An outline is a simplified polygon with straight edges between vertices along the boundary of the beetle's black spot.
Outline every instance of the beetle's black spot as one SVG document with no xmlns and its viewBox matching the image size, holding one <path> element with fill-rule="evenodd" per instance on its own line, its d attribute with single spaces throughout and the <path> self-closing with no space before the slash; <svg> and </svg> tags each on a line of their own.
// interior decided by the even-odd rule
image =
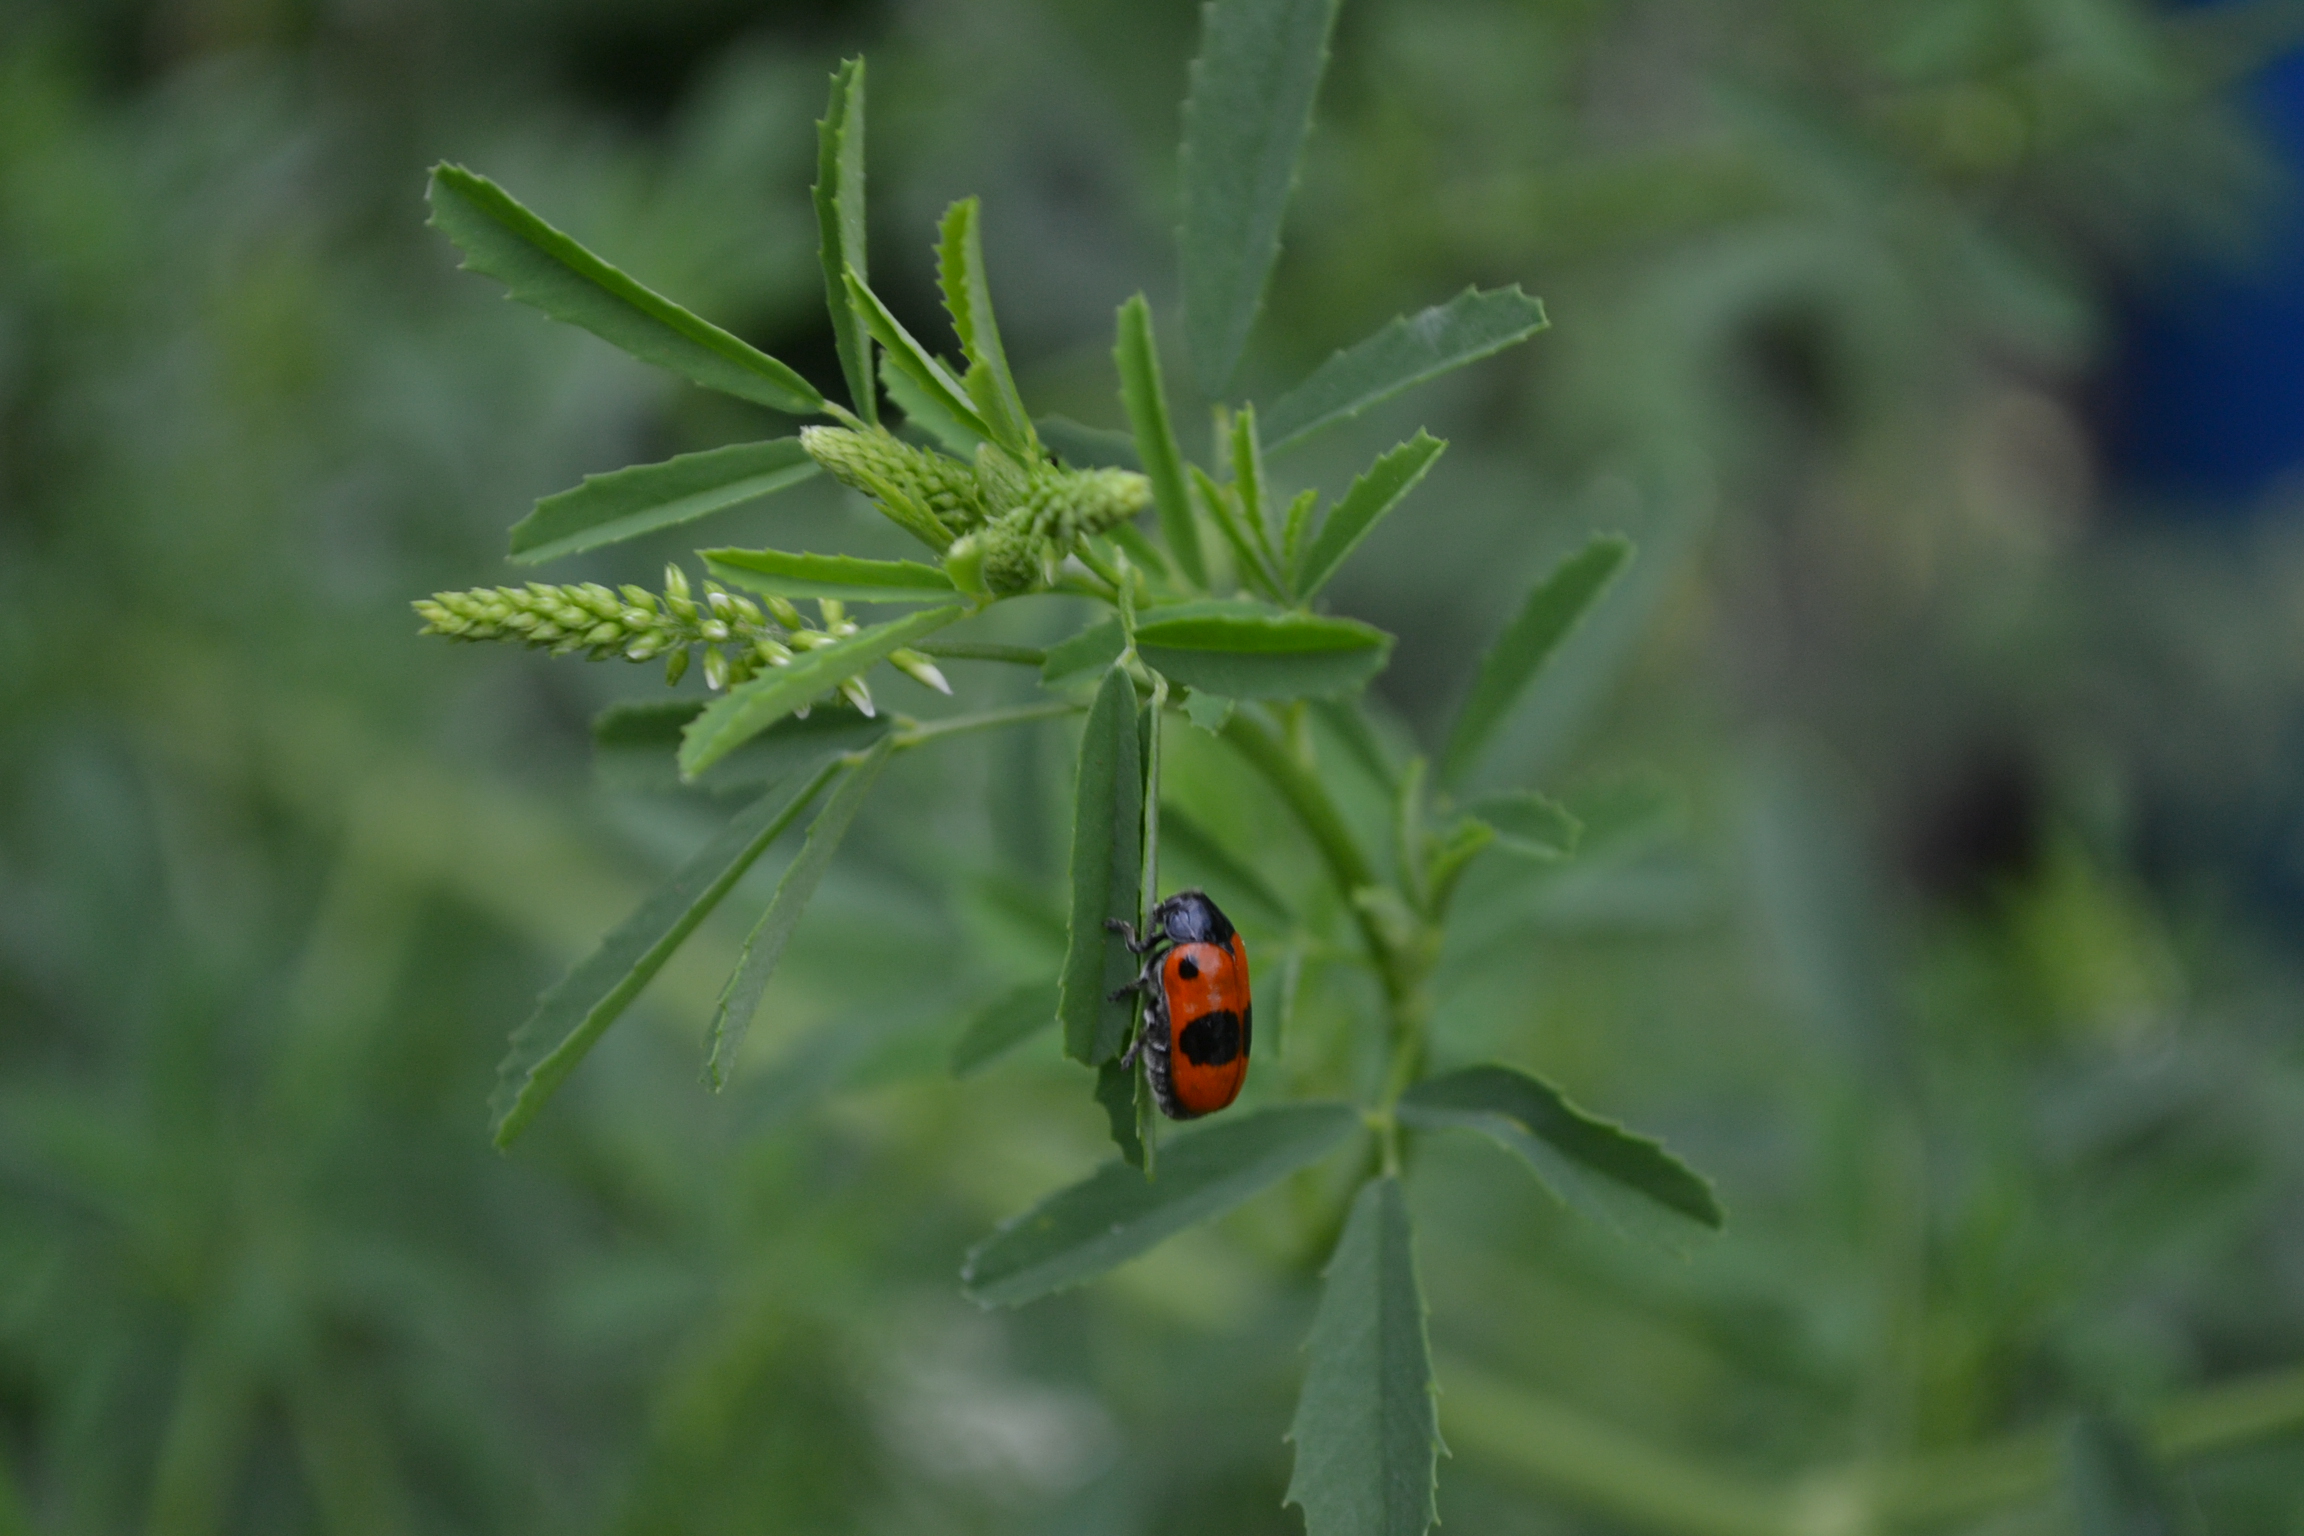
<svg viewBox="0 0 2304 1536">
<path fill-rule="evenodd" d="M 1199 1067 L 1218 1067 L 1230 1064 L 1242 1055 L 1245 1036 L 1241 1018 L 1229 1010 L 1219 1009 L 1199 1016 L 1186 1025 L 1178 1038 L 1178 1047 L 1190 1062 Z"/>
<path fill-rule="evenodd" d="M 1196 961 L 1189 956 L 1179 958 L 1178 969 L 1178 974 L 1181 979 L 1188 981 L 1197 979 L 1201 973 Z"/>
</svg>

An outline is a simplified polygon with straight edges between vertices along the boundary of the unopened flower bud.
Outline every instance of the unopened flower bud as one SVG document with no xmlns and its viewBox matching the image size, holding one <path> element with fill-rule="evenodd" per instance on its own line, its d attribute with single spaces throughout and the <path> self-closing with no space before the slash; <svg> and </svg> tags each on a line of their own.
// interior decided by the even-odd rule
<svg viewBox="0 0 2304 1536">
<path fill-rule="evenodd" d="M 851 677 L 839 684 L 839 690 L 866 718 L 874 717 L 876 712 L 869 690 L 861 678 Z"/>
<path fill-rule="evenodd" d="M 703 664 L 704 676 L 708 687 L 716 691 L 726 687 L 729 669 L 726 655 L 716 646 L 705 648 Z"/>
<path fill-rule="evenodd" d="M 953 693 L 950 684 L 937 666 L 925 655 L 909 649 L 899 649 L 889 654 L 890 663 L 915 680 L 946 695 Z"/>
</svg>

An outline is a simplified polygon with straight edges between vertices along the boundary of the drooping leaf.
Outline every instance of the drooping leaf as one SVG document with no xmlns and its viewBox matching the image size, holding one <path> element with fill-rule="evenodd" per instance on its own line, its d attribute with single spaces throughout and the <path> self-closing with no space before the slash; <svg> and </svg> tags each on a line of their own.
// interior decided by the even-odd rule
<svg viewBox="0 0 2304 1536">
<path fill-rule="evenodd" d="M 2063 1446 L 2064 1480 L 2077 1536 L 2191 1536 L 2197 1526 L 2142 1438 L 2125 1424 L 2100 1414 L 2085 1414 L 2072 1423 Z"/>
<path fill-rule="evenodd" d="M 1034 424 L 1043 444 L 1068 467 L 1079 469 L 1104 468 L 1141 469 L 1142 461 L 1134 438 L 1127 432 L 1091 426 L 1061 415 L 1039 417 Z"/>
<path fill-rule="evenodd" d="M 496 1146 L 510 1146 L 599 1038 L 774 839 L 797 817 L 837 769 L 828 763 L 791 796 L 766 795 L 744 810 L 635 911 L 603 937 L 596 949 L 540 998 L 533 1014 L 512 1036 L 491 1101 Z"/>
<path fill-rule="evenodd" d="M 1138 1099 L 1141 1070 L 1136 1064 L 1125 1066 L 1116 1058 L 1102 1063 L 1098 1068 L 1094 1091 L 1095 1100 L 1106 1112 L 1110 1136 L 1125 1163 L 1138 1170 L 1144 1169 L 1146 1144 L 1140 1123 Z"/>
<path fill-rule="evenodd" d="M 994 315 L 982 257 L 979 200 L 973 197 L 953 203 L 943 218 L 938 251 L 940 285 L 944 302 L 970 366 L 967 387 L 979 414 L 992 431 L 993 440 L 1029 464 L 1039 459 L 1039 443 L 1008 366 Z"/>
<path fill-rule="evenodd" d="M 1162 803 L 1162 843 L 1210 878 L 1206 888 L 1219 905 L 1230 911 L 1244 908 L 1267 928 L 1284 931 L 1296 922 L 1288 903 L 1253 866 L 1240 860 L 1224 843 L 1189 814 L 1171 803 Z"/>
<path fill-rule="evenodd" d="M 957 419 L 893 359 L 895 354 L 883 352 L 880 361 L 880 376 L 884 387 L 907 424 L 924 433 L 945 451 L 966 460 L 972 459 L 979 444 L 987 439 Z"/>
<path fill-rule="evenodd" d="M 1247 525 L 1235 494 L 1230 488 L 1217 484 L 1199 465 L 1189 465 L 1187 472 L 1203 504 L 1207 507 L 1232 550 L 1238 571 L 1246 584 L 1277 602 L 1287 601 L 1284 585 L 1266 563 L 1264 553 Z"/>
<path fill-rule="evenodd" d="M 1090 1065 L 1100 1065 L 1120 1054 L 1132 1016 L 1133 1000 L 1109 995 L 1135 978 L 1140 964 L 1119 935 L 1105 928 L 1107 918 L 1136 922 L 1141 871 L 1144 770 L 1138 727 L 1138 706 L 1132 682 L 1124 671 L 1115 667 L 1107 671 L 1087 715 L 1077 767 L 1068 940 L 1058 1003 L 1066 1054 Z"/>
<path fill-rule="evenodd" d="M 1010 1050 L 1052 1024 L 1056 1016 L 1054 992 L 1045 981 L 1034 981 L 1014 988 L 989 1001 L 972 1014 L 951 1049 L 951 1073 L 958 1078 L 970 1077 Z"/>
<path fill-rule="evenodd" d="M 887 720 L 867 717 L 848 706 L 816 708 L 807 718 L 787 717 L 750 740 L 691 782 L 680 778 L 676 755 L 684 728 L 706 707 L 707 700 L 692 697 L 620 702 L 603 711 L 592 723 L 595 773 L 602 786 L 618 790 L 669 793 L 703 791 L 714 795 L 756 794 L 794 773 L 812 767 L 829 754 L 864 749 L 891 730 Z"/>
<path fill-rule="evenodd" d="M 1485 656 L 1457 718 L 1440 761 L 1440 780 L 1445 786 L 1460 783 L 1518 698 L 1601 596 L 1634 552 L 1630 541 L 1619 535 L 1595 535 L 1580 550 L 1564 559 L 1533 589 L 1523 606 Z"/>
<path fill-rule="evenodd" d="M 640 284 L 535 215 L 491 181 L 458 165 L 436 165 L 430 183 L 431 223 L 442 230 L 465 254 L 464 266 L 504 281 L 511 296 L 558 320 L 580 326 L 639 359 L 669 369 L 698 384 L 792 414 L 819 414 L 825 403 L 821 394 L 792 369 Z"/>
<path fill-rule="evenodd" d="M 510 558 L 516 564 L 535 564 L 608 545 L 737 507 L 807 480 L 819 471 L 816 463 L 801 449 L 797 438 L 781 438 L 682 455 L 662 463 L 631 467 L 586 478 L 578 487 L 543 498 L 510 532 Z"/>
<path fill-rule="evenodd" d="M 1119 307 L 1114 357 L 1120 380 L 1122 401 L 1131 425 L 1136 456 L 1152 487 L 1157 516 L 1164 541 L 1186 579 L 1205 587 L 1207 576 L 1181 455 L 1169 416 L 1148 303 L 1140 292 Z"/>
<path fill-rule="evenodd" d="M 834 74 L 825 118 L 819 121 L 818 177 L 813 193 L 820 234 L 820 257 L 825 276 L 827 305 L 843 373 L 848 384 L 856 414 L 869 424 L 879 423 L 871 338 L 846 291 L 844 273 L 850 268 L 867 277 L 865 149 L 865 60 L 860 57 L 844 61 Z"/>
<path fill-rule="evenodd" d="M 1436 1521 L 1436 1463 L 1441 1448 L 1424 1305 L 1415 1269 L 1411 1223 L 1398 1179 L 1384 1176 L 1363 1184 L 1323 1277 L 1322 1296 L 1307 1346 L 1309 1361 L 1289 1437 L 1295 1446 L 1295 1467 L 1285 1499 L 1303 1509 L 1308 1536 L 1422 1536 Z"/>
<path fill-rule="evenodd" d="M 782 876 L 770 903 L 745 942 L 736 969 L 724 989 L 706 1037 L 705 1079 L 715 1091 L 725 1086 L 775 968 L 791 936 L 859 809 L 896 748 L 892 735 L 881 740 L 845 773 L 810 828 L 802 849 Z"/>
<path fill-rule="evenodd" d="M 1203 392 L 1221 398 L 1235 371 L 1280 248 L 1281 228 L 1309 127 L 1339 0 L 1214 0 L 1203 8 L 1202 51 L 1191 67 L 1181 154 L 1181 260 L 1187 333 Z"/>
<path fill-rule="evenodd" d="M 693 779 L 745 741 L 918 638 L 960 618 L 966 609 L 950 604 L 865 629 L 821 648 L 798 653 L 787 667 L 770 668 L 712 703 L 686 728 L 679 756 L 683 776 Z"/>
<path fill-rule="evenodd" d="M 1042 665 L 1043 686 L 1054 687 L 1108 668 L 1125 649 L 1126 638 L 1119 620 L 1115 618 L 1101 621 L 1050 648 Z"/>
<path fill-rule="evenodd" d="M 1239 699 L 1293 698 L 1338 693 L 1360 686 L 1383 669 L 1392 641 L 1390 635 L 1357 621 L 1296 611 L 1282 611 L 1243 601 L 1214 601 L 1149 610 L 1137 626 L 1137 648 L 1146 663 L 1180 683 Z"/>
<path fill-rule="evenodd" d="M 1321 1161 L 1354 1137 L 1362 1126 L 1358 1111 L 1345 1103 L 1309 1103 L 1283 1106 L 1231 1118 L 1175 1138 L 1163 1146 L 1157 1179 L 1149 1180 L 1117 1159 L 1086 1180 L 1051 1196 L 1003 1226 L 969 1253 L 962 1280 L 972 1298 L 987 1305 L 1014 1305 L 1082 1283 L 1126 1261 L 1179 1231 L 1221 1215 L 1292 1173 Z"/>
<path fill-rule="evenodd" d="M 714 575 L 732 584 L 774 595 L 872 602 L 951 602 L 957 592 L 941 568 L 921 563 L 743 549 L 716 549 L 702 552 Z"/>
<path fill-rule="evenodd" d="M 1466 812 L 1495 830 L 1498 848 L 1530 858 L 1553 860 L 1567 858 L 1576 851 L 1583 827 L 1564 806 L 1542 795 L 1525 791 L 1484 797 L 1464 806 Z"/>
<path fill-rule="evenodd" d="M 873 338 L 885 349 L 889 363 L 906 377 L 938 410 L 963 429 L 981 440 L 995 440 L 995 435 L 962 385 L 905 329 L 852 268 L 845 275 L 850 300 Z"/>
<path fill-rule="evenodd" d="M 1421 382 L 1496 353 L 1541 331 L 1547 323 L 1541 302 L 1513 287 L 1500 290 L 1467 290 L 1448 303 L 1395 319 L 1367 339 L 1336 353 L 1265 413 L 1266 452 L 1276 454 Z"/>
<path fill-rule="evenodd" d="M 1564 1201 L 1614 1227 L 1641 1226 L 1645 1210 L 1659 1209 L 1709 1228 L 1719 1228 L 1724 1217 L 1709 1183 L 1655 1142 L 1578 1109 L 1554 1086 L 1504 1065 L 1482 1064 L 1429 1078 L 1409 1089 L 1398 1103 L 1402 1124 L 1478 1130 L 1520 1155 Z M 1627 1192 L 1641 1199 L 1632 1203 L 1622 1198 Z"/>
<path fill-rule="evenodd" d="M 1423 477 L 1447 445 L 1419 430 L 1413 439 L 1385 453 L 1355 481 L 1327 515 L 1297 565 L 1295 585 L 1300 597 L 1308 598 L 1318 592 L 1373 528 Z"/>
</svg>

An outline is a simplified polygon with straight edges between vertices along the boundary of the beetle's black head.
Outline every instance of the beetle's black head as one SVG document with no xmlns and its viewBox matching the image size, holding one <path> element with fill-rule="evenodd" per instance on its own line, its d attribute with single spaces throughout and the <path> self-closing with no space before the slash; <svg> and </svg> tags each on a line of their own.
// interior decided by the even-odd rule
<svg viewBox="0 0 2304 1536">
<path fill-rule="evenodd" d="M 1217 906 L 1202 891 L 1195 889 L 1177 893 L 1161 903 L 1156 913 L 1157 920 L 1168 938 L 1175 943 L 1207 943 L 1221 945 L 1230 942 L 1236 930 Z"/>
</svg>

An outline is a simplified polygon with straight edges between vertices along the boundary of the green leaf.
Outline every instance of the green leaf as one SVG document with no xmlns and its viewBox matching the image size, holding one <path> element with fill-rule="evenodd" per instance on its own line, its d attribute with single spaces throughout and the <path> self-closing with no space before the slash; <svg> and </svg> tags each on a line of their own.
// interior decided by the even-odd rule
<svg viewBox="0 0 2304 1536">
<path fill-rule="evenodd" d="M 953 203 L 943 217 L 939 247 L 939 283 L 945 305 L 970 366 L 969 396 L 993 434 L 993 440 L 1029 464 L 1041 458 L 1037 436 L 1022 403 L 1004 353 L 991 302 L 982 256 L 979 200 L 973 197 Z"/>
<path fill-rule="evenodd" d="M 1183 707 L 1188 719 L 1197 727 L 1211 734 L 1220 735 L 1238 704 L 1236 700 L 1203 690 L 1190 692 Z"/>
<path fill-rule="evenodd" d="M 1101 621 L 1049 649 L 1042 667 L 1041 679 L 1044 686 L 1055 687 L 1091 672 L 1100 672 L 1109 667 L 1125 650 L 1126 640 L 1122 626 L 1117 617 Z"/>
<path fill-rule="evenodd" d="M 837 769 L 828 763 L 791 797 L 764 796 L 742 812 L 626 919 L 608 932 L 590 955 L 541 996 L 533 1013 L 512 1036 L 490 1104 L 495 1145 L 508 1148 L 600 1037 L 779 834 L 796 818 Z"/>
<path fill-rule="evenodd" d="M 1398 1105 L 1402 1123 L 1428 1128 L 1449 1127 L 1480 1131 L 1520 1155 L 1565 1202 L 1616 1227 L 1639 1224 L 1640 1210 L 1659 1208 L 1709 1228 L 1721 1227 L 1723 1216 L 1710 1184 L 1655 1142 L 1581 1111 L 1551 1084 L 1503 1065 L 1483 1064 L 1429 1078 L 1406 1091 Z M 1645 1198 L 1637 1206 L 1621 1199 L 1625 1190 Z"/>
<path fill-rule="evenodd" d="M 1410 317 L 1398 317 L 1363 341 L 1334 355 L 1265 413 L 1266 452 L 1278 454 L 1319 432 L 1417 384 L 1518 343 L 1545 328 L 1547 322 L 1541 302 L 1514 287 L 1483 292 L 1470 288 L 1444 306 L 1435 306 Z"/>
<path fill-rule="evenodd" d="M 1213 0 L 1205 6 L 1202 51 L 1191 67 L 1181 154 L 1181 256 L 1186 328 L 1203 391 L 1211 399 L 1223 396 L 1249 335 L 1280 246 L 1281 225 L 1307 135 L 1339 0 Z"/>
<path fill-rule="evenodd" d="M 1382 455 L 1364 474 L 1356 478 L 1344 496 L 1331 509 L 1297 565 L 1296 587 L 1300 597 L 1308 598 L 1319 591 L 1380 520 L 1421 480 L 1447 444 L 1419 430 L 1414 438 Z"/>
<path fill-rule="evenodd" d="M 820 256 L 825 276 L 827 305 L 842 368 L 857 415 L 870 425 L 879 423 L 871 338 L 845 290 L 844 272 L 852 267 L 861 277 L 867 274 L 865 174 L 865 60 L 860 57 L 845 61 L 834 74 L 826 115 L 819 123 L 818 179 L 812 191 L 820 232 Z"/>
<path fill-rule="evenodd" d="M 1119 307 L 1114 357 L 1120 379 L 1122 401 L 1130 422 L 1138 461 L 1151 483 L 1161 534 L 1185 578 L 1204 588 L 1208 577 L 1181 457 L 1169 415 L 1148 304 L 1141 292 Z"/>
<path fill-rule="evenodd" d="M 622 541 L 739 506 L 800 483 L 818 473 L 818 465 L 801 449 L 797 438 L 782 438 L 682 455 L 668 461 L 586 477 L 580 486 L 539 500 L 532 511 L 510 530 L 510 557 L 515 564 L 536 564 Z"/>
<path fill-rule="evenodd" d="M 2141 1437 L 2121 1422 L 2090 1413 L 2077 1419 L 2068 1431 L 2063 1449 L 2065 1482 L 2077 1536 L 2187 1536 L 2197 1528 Z"/>
<path fill-rule="evenodd" d="M 1232 485 L 1244 526 L 1256 544 L 1264 569 L 1278 578 L 1285 575 L 1271 537 L 1268 483 L 1265 476 L 1253 405 L 1244 405 L 1233 415 L 1230 438 Z M 1277 583 L 1284 593 L 1288 584 L 1282 579 Z"/>
<path fill-rule="evenodd" d="M 1575 852 L 1583 829 L 1576 817 L 1556 801 L 1530 791 L 1484 797 L 1463 807 L 1466 813 L 1494 829 L 1500 849 L 1526 857 L 1545 860 L 1565 859 Z"/>
<path fill-rule="evenodd" d="M 464 267 L 504 281 L 511 296 L 558 320 L 580 326 L 639 359 L 669 369 L 698 384 L 792 414 L 819 414 L 826 404 L 820 392 L 790 368 L 635 281 L 529 211 L 493 182 L 458 165 L 440 164 L 432 170 L 429 195 L 432 225 L 442 230 L 465 254 Z"/>
<path fill-rule="evenodd" d="M 1094 1091 L 1096 1102 L 1106 1111 L 1110 1135 L 1124 1162 L 1133 1168 L 1142 1170 L 1146 1164 L 1146 1143 L 1139 1120 L 1138 1085 L 1141 1073 L 1136 1065 L 1123 1066 L 1116 1057 L 1099 1065 Z"/>
<path fill-rule="evenodd" d="M 1303 555 L 1318 499 L 1318 490 L 1307 487 L 1293 500 L 1286 514 L 1281 552 L 1283 567 L 1293 574 L 1301 570 Z"/>
<path fill-rule="evenodd" d="M 1066 1054 L 1090 1065 L 1100 1065 L 1120 1053 L 1133 1015 L 1133 999 L 1109 995 L 1135 978 L 1140 964 L 1119 935 L 1105 929 L 1107 917 L 1136 922 L 1141 869 L 1144 772 L 1134 686 L 1123 669 L 1108 669 L 1091 706 L 1083 732 L 1076 781 L 1068 943 L 1057 1010 L 1064 1027 Z"/>
<path fill-rule="evenodd" d="M 957 593 L 941 568 L 916 562 L 786 553 L 769 550 L 721 549 L 702 551 L 711 571 L 722 580 L 761 592 L 790 597 L 823 598 L 869 602 L 950 602 Z"/>
<path fill-rule="evenodd" d="M 1137 650 L 1146 663 L 1178 682 L 1234 698 L 1274 699 L 1338 693 L 1360 686 L 1383 669 L 1392 641 L 1390 635 L 1357 621 L 1293 611 L 1279 611 L 1246 601 L 1217 601 L 1153 609 L 1137 624 Z"/>
<path fill-rule="evenodd" d="M 1163 848 L 1181 856 L 1185 861 L 1209 878 L 1206 883 L 1220 906 L 1236 911 L 1244 904 L 1269 928 L 1283 931 L 1296 923 L 1288 903 L 1257 870 L 1234 855 L 1222 840 L 1172 802 L 1163 802 L 1161 809 Z"/>
<path fill-rule="evenodd" d="M 889 623 L 868 627 L 822 648 L 798 653 L 788 666 L 768 669 L 709 705 L 686 729 L 678 760 L 684 776 L 693 779 L 748 739 L 916 639 L 961 617 L 966 610 L 957 604 L 923 611 Z"/>
<path fill-rule="evenodd" d="M 1303 1509 L 1308 1536 L 1420 1536 L 1436 1522 L 1436 1466 L 1440 1443 L 1424 1303 L 1416 1275 L 1411 1224 L 1398 1178 L 1385 1176 L 1363 1184 L 1330 1261 L 1307 1347 L 1309 1362 L 1289 1437 L 1296 1449 L 1294 1470 L 1285 1500 Z"/>
<path fill-rule="evenodd" d="M 1141 469 L 1142 460 L 1134 438 L 1127 432 L 1090 426 L 1065 416 L 1051 415 L 1038 418 L 1035 425 L 1041 440 L 1067 467 L 1082 469 L 1100 468 Z"/>
<path fill-rule="evenodd" d="M 793 932 L 859 809 L 896 748 L 892 735 L 883 739 L 846 773 L 811 826 L 802 849 L 784 873 L 765 912 L 744 943 L 737 968 L 725 986 L 706 1038 L 705 1079 L 715 1091 L 725 1086 L 762 999 L 767 984 Z"/>
<path fill-rule="evenodd" d="M 1485 656 L 1441 757 L 1440 782 L 1450 785 L 1460 783 L 1520 695 L 1590 610 L 1633 554 L 1632 542 L 1619 535 L 1595 535 L 1578 551 L 1565 559 L 1531 592 L 1520 611 Z"/>
<path fill-rule="evenodd" d="M 953 1077 L 964 1078 L 974 1075 L 1003 1054 L 1053 1023 L 1056 1017 L 1056 995 L 1045 981 L 1034 981 L 1015 988 L 983 1005 L 971 1016 L 952 1048 L 950 1061 Z"/>
<path fill-rule="evenodd" d="M 907 423 L 926 433 L 938 446 L 964 460 L 972 460 L 979 443 L 988 440 L 955 417 L 895 362 L 893 353 L 882 353 L 880 365 L 882 383 Z"/>
<path fill-rule="evenodd" d="M 874 339 L 886 350 L 888 360 L 936 409 L 967 432 L 982 440 L 995 440 L 995 435 L 978 411 L 967 392 L 899 322 L 852 268 L 845 275 L 850 300 Z"/>
<path fill-rule="evenodd" d="M 1197 465 L 1190 465 L 1187 470 L 1193 484 L 1233 551 L 1239 573 L 1246 583 L 1278 602 L 1286 602 L 1283 586 L 1267 565 L 1262 551 L 1245 523 L 1233 492 L 1217 483 Z"/>
<path fill-rule="evenodd" d="M 1354 1137 L 1362 1126 L 1358 1110 L 1341 1102 L 1286 1105 L 1234 1118 L 1178 1137 L 1163 1146 L 1157 1180 L 1148 1180 L 1121 1161 L 1110 1162 L 1088 1179 L 1051 1196 L 1003 1226 L 969 1253 L 962 1280 L 972 1298 L 986 1305 L 1015 1305 L 1088 1281 L 1190 1226 L 1215 1218 L 1300 1169 L 1321 1161 Z"/>
<path fill-rule="evenodd" d="M 593 720 L 595 774 L 603 785 L 616 790 L 670 793 L 700 790 L 715 794 L 757 794 L 795 772 L 812 767 L 828 754 L 865 749 L 891 730 L 888 721 L 867 717 L 849 707 L 818 707 L 806 718 L 788 717 L 760 733 L 692 782 L 681 779 L 675 758 L 683 730 L 709 702 L 698 697 L 614 703 Z"/>
</svg>

